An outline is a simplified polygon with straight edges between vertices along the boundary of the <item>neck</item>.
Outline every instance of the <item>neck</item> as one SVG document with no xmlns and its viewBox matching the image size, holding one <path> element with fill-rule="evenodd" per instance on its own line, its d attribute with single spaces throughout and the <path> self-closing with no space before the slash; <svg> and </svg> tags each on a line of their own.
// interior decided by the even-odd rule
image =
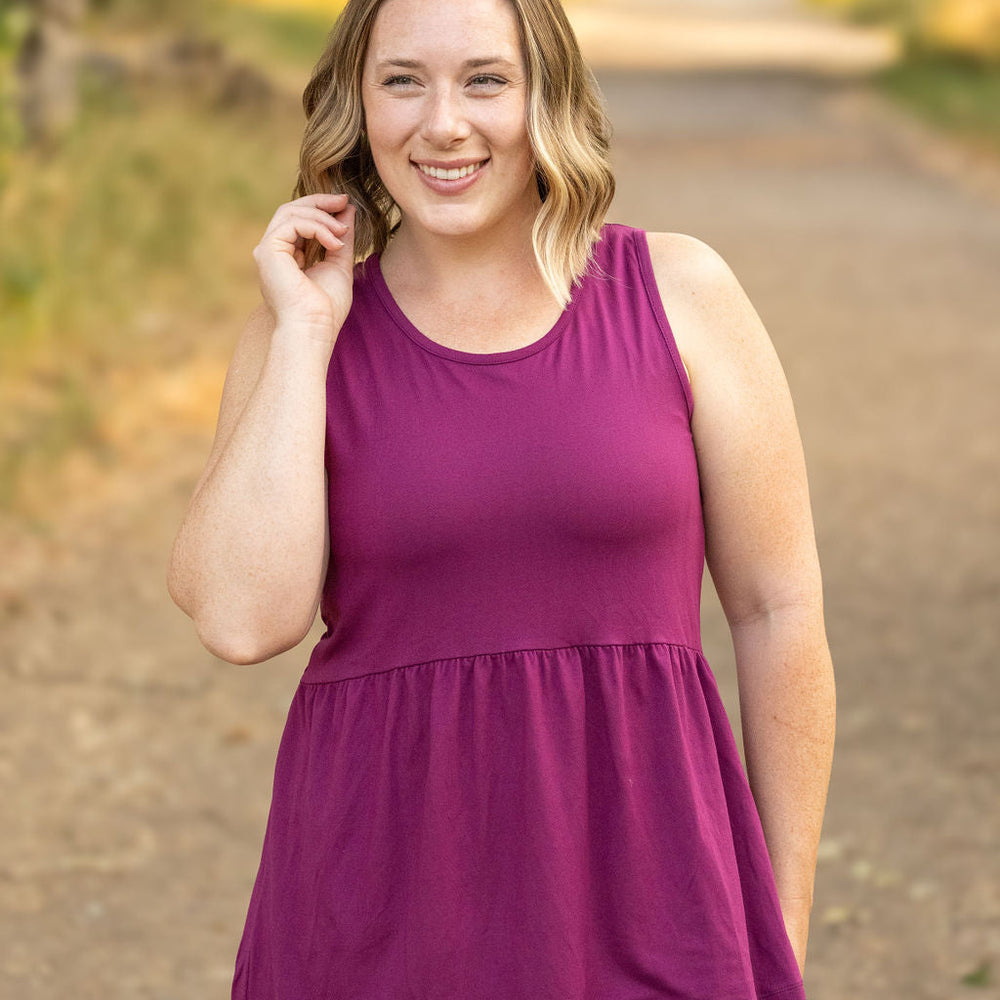
<svg viewBox="0 0 1000 1000">
<path fill-rule="evenodd" d="M 489 231 L 461 236 L 442 236 L 408 225 L 405 217 L 381 258 L 381 267 L 401 284 L 420 287 L 429 292 L 442 291 L 475 293 L 484 283 L 493 288 L 503 287 L 509 281 L 522 287 L 533 282 L 544 283 L 534 255 L 531 236 L 538 205 L 506 221 Z"/>
</svg>

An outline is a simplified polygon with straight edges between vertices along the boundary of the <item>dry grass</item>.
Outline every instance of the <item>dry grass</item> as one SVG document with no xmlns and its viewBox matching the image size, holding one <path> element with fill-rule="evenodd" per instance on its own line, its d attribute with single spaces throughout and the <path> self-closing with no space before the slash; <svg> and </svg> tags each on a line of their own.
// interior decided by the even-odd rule
<svg viewBox="0 0 1000 1000">
<path fill-rule="evenodd" d="M 79 122 L 56 149 L 37 152 L 8 141 L 4 147 L 6 176 L 0 191 L 0 483 L 0 507 L 16 505 L 25 479 L 79 446 L 97 454 L 112 446 L 105 431 L 115 372 L 167 366 L 199 349 L 204 336 L 242 311 L 257 282 L 251 252 L 276 205 L 292 196 L 302 119 L 293 96 L 280 96 L 270 112 L 257 108 L 220 109 L 195 94 L 109 86 L 87 80 Z M 326 38 L 313 21 L 241 10 L 240 17 L 220 16 L 211 26 L 232 49 L 252 51 L 268 66 L 268 43 L 274 64 L 311 64 Z"/>
</svg>

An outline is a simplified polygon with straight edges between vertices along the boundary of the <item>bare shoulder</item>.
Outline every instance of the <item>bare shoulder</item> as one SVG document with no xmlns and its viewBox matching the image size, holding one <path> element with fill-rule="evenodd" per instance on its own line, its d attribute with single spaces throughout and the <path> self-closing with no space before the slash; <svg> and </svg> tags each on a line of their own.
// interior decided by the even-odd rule
<svg viewBox="0 0 1000 1000">
<path fill-rule="evenodd" d="M 677 232 L 649 232 L 646 234 L 654 267 L 663 264 L 673 267 L 681 265 L 688 267 L 704 266 L 713 262 L 723 261 L 721 257 L 709 244 L 694 236 Z"/>
<path fill-rule="evenodd" d="M 749 298 L 729 264 L 718 251 L 696 237 L 681 233 L 648 233 L 647 237 L 652 265 L 661 299 L 677 345 L 695 389 L 696 384 L 725 373 L 726 369 L 742 370 L 748 376 L 758 366 L 772 367 L 776 360 L 768 333 Z"/>
<path fill-rule="evenodd" d="M 701 241 L 681 233 L 649 234 L 650 256 L 667 317 L 691 375 L 694 409 L 691 426 L 697 459 L 704 515 L 707 563 L 730 624 L 751 621 L 775 608 L 821 604 L 821 588 L 803 452 L 789 387 L 769 334 L 734 273 L 719 253 Z"/>
</svg>

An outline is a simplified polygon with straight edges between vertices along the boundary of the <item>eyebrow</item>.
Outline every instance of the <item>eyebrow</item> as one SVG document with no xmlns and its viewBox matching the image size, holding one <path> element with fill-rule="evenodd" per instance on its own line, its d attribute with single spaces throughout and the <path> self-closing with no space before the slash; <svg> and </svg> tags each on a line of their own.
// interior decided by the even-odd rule
<svg viewBox="0 0 1000 1000">
<path fill-rule="evenodd" d="M 497 55 L 470 59 L 463 62 L 463 68 L 480 68 L 485 66 L 496 65 L 515 66 L 509 60 L 502 56 Z M 384 67 L 388 66 L 411 69 L 424 69 L 424 64 L 417 60 L 398 58 L 379 60 L 378 67 Z"/>
</svg>

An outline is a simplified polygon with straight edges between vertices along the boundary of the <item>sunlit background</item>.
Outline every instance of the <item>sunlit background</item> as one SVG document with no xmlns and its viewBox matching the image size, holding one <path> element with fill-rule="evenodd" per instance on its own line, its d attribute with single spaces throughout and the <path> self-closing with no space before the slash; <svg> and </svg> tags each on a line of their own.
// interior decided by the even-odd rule
<svg viewBox="0 0 1000 1000">
<path fill-rule="evenodd" d="M 277 206 L 292 197 L 303 118 L 299 96 L 339 8 L 332 1 L 0 0 L 0 790 L 0 996 L 17 1000 L 225 998 L 258 857 L 280 727 L 312 641 L 263 665 L 239 668 L 212 659 L 165 593 L 167 550 L 209 448 L 226 366 L 243 322 L 260 297 L 251 252 Z M 611 220 L 698 236 L 722 252 L 774 338 L 793 391 L 809 465 L 839 695 L 838 747 L 819 863 L 806 977 L 810 1000 L 950 1000 L 1000 995 L 998 592 L 997 386 L 1000 377 L 1000 0 L 580 0 L 566 4 L 614 119 L 618 192 Z M 738 734 L 739 698 L 725 622 L 706 580 L 705 644 Z"/>
</svg>

